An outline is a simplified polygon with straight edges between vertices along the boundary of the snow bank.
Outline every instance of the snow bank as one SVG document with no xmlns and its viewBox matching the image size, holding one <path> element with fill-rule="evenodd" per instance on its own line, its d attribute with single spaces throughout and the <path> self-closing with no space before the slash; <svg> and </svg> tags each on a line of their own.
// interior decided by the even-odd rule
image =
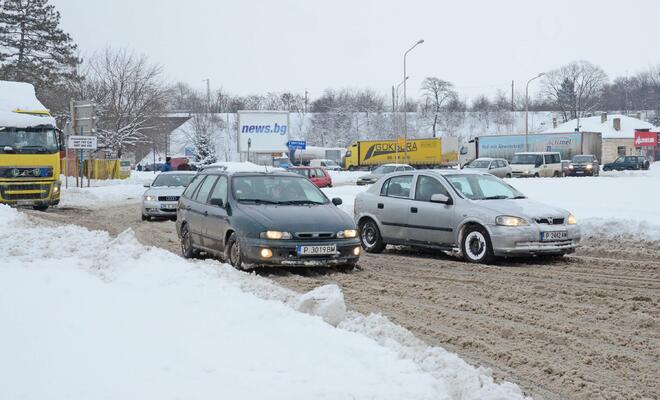
<svg viewBox="0 0 660 400">
<path fill-rule="evenodd" d="M 63 184 L 62 189 L 60 207 L 73 207 L 91 209 L 95 209 L 123 202 L 140 200 L 145 191 L 144 185 L 152 183 L 158 173 L 150 172 L 146 172 L 132 171 L 131 176 L 126 179 L 104 180 L 91 180 L 90 187 L 86 187 L 88 180 L 84 180 L 85 188 L 79 188 L 75 187 L 75 178 L 69 177 L 69 187 L 65 188 Z M 66 178 L 61 175 L 62 183 Z"/>
<path fill-rule="evenodd" d="M 0 253 L 4 254 L 0 269 L 0 355 L 0 376 L 4 377 L 0 390 L 0 398 L 43 399 L 136 398 L 198 398 L 284 399 L 301 398 L 354 399 L 468 399 L 523 398 L 514 384 L 495 385 L 484 370 L 474 369 L 443 349 L 430 348 L 399 327 L 378 316 L 342 315 L 345 309 L 339 287 L 326 286 L 301 296 L 257 276 L 243 273 L 212 260 L 190 262 L 164 250 L 141 246 L 129 230 L 112 240 L 106 232 L 91 232 L 78 226 L 51 226 L 32 221 L 14 210 L 0 204 Z M 295 311 L 295 306 L 339 324 L 338 330 L 319 318 Z"/>
<path fill-rule="evenodd" d="M 334 186 L 351 185 L 355 185 L 358 178 L 369 173 L 368 171 L 328 171 L 332 179 L 333 185 Z"/>
</svg>

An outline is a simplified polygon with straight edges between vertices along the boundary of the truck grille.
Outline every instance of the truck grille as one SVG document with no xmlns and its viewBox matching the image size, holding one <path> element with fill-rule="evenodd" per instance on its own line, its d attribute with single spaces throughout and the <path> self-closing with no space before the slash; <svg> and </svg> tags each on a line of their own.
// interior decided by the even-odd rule
<svg viewBox="0 0 660 400">
<path fill-rule="evenodd" d="M 538 218 L 537 217 L 536 222 L 540 224 L 557 225 L 561 225 L 564 224 L 564 218 L 553 218 L 547 217 L 549 218 Z"/>
<path fill-rule="evenodd" d="M 158 201 L 168 201 L 175 202 L 179 200 L 179 196 L 159 196 L 158 199 Z"/>
<path fill-rule="evenodd" d="M 48 198 L 50 192 L 51 186 L 50 184 L 6 184 L 4 185 L 0 185 L 0 197 L 6 200 L 36 200 Z M 23 191 L 29 191 L 34 193 L 14 193 L 17 192 L 21 192 Z"/>
</svg>

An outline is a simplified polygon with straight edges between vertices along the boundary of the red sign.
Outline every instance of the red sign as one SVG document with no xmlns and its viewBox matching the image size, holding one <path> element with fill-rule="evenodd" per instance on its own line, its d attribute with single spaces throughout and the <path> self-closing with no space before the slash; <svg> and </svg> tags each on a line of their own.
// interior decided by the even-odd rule
<svg viewBox="0 0 660 400">
<path fill-rule="evenodd" d="M 655 132 L 635 131 L 634 140 L 635 147 L 653 146 L 651 147 L 657 146 L 658 142 L 658 134 L 659 133 Z"/>
</svg>

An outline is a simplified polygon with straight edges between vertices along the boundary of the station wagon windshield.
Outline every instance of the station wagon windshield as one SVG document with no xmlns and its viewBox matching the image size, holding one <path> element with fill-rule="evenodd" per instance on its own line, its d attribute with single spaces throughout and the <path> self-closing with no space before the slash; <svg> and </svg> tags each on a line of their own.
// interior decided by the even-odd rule
<svg viewBox="0 0 660 400">
<path fill-rule="evenodd" d="M 542 157 L 541 155 L 531 154 L 516 154 L 518 155 L 514 155 L 513 160 L 512 158 L 511 164 L 518 165 L 532 165 L 537 163 L 542 163 Z"/>
<path fill-rule="evenodd" d="M 465 197 L 472 200 L 487 200 L 510 199 L 521 199 L 526 197 L 514 188 L 497 178 L 487 175 L 458 174 L 456 175 L 446 175 L 446 177 L 453 187 Z"/>
<path fill-rule="evenodd" d="M 153 182 L 152 186 L 161 187 L 187 187 L 191 181 L 195 176 L 194 174 L 161 174 Z"/>
<path fill-rule="evenodd" d="M 306 179 L 302 178 L 279 176 L 242 176 L 233 178 L 232 191 L 235 199 L 242 203 L 271 204 L 291 205 L 318 204 L 325 204 L 329 202 L 325 196 L 316 186 Z"/>
</svg>

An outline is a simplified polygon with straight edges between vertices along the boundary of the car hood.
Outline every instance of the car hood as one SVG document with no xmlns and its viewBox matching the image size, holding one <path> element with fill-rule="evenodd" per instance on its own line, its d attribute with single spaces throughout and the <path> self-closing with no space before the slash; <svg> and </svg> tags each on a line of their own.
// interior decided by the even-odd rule
<svg viewBox="0 0 660 400">
<path fill-rule="evenodd" d="M 568 215 L 568 211 L 558 207 L 551 206 L 529 199 L 504 199 L 500 200 L 474 200 L 473 202 L 499 215 L 505 215 L 521 217 L 531 219 L 551 217 L 555 218 L 559 217 L 563 218 Z"/>
<path fill-rule="evenodd" d="M 302 206 L 298 205 L 294 206 L 286 205 L 264 205 L 240 204 L 240 210 L 268 230 L 278 230 L 288 232 L 335 232 L 346 229 L 354 229 L 355 225 L 351 217 L 347 214 L 331 203 L 323 205 L 308 205 Z"/>
<path fill-rule="evenodd" d="M 181 196 L 185 189 L 185 187 L 151 187 L 146 190 L 144 195 L 167 196 Z"/>
</svg>

